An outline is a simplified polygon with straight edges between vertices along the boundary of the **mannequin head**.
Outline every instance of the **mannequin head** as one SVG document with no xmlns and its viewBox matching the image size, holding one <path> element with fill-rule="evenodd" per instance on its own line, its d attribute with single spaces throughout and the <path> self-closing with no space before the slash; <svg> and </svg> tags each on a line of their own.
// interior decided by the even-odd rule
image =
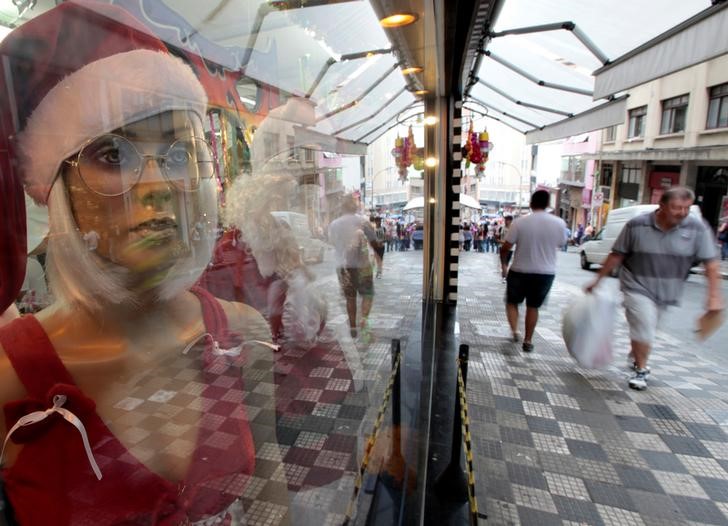
<svg viewBox="0 0 728 526">
<path fill-rule="evenodd" d="M 133 305 L 171 297 L 193 284 L 210 258 L 213 240 L 203 237 L 193 241 L 190 234 L 194 224 L 216 224 L 216 187 L 202 126 L 208 97 L 193 71 L 185 63 L 169 54 L 164 44 L 121 8 L 99 2 L 81 0 L 62 4 L 16 29 L 0 44 L 0 53 L 8 64 L 2 77 L 8 97 L 0 111 L 16 126 L 10 147 L 15 167 L 32 199 L 49 208 L 48 266 L 50 285 L 57 300 L 97 309 L 110 303 Z M 191 166 L 198 170 L 190 177 Z"/>
<path fill-rule="evenodd" d="M 50 196 L 49 278 L 56 294 L 60 299 L 98 306 L 108 302 L 134 304 L 143 301 L 171 298 L 194 283 L 209 260 L 214 242 L 212 237 L 190 235 L 198 224 L 217 224 L 216 197 L 211 154 L 204 140 L 199 115 L 182 111 L 169 111 L 129 124 L 91 141 L 84 149 L 63 164 Z M 109 187 L 122 179 L 124 188 Z"/>
</svg>

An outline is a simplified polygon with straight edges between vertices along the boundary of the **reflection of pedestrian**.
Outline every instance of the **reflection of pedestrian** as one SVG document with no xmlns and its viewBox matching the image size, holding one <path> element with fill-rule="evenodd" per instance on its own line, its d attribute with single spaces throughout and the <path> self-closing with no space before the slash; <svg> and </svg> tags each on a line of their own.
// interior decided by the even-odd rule
<svg viewBox="0 0 728 526">
<path fill-rule="evenodd" d="M 628 384 L 632 388 L 640 390 L 647 388 L 646 380 L 650 372 L 647 361 L 660 317 L 668 305 L 677 305 L 682 294 L 683 284 L 692 266 L 698 261 L 704 264 L 708 287 L 707 313 L 709 317 L 718 316 L 724 307 L 720 289 L 720 277 L 713 235 L 701 219 L 688 214 L 695 197 L 692 190 L 682 187 L 674 187 L 665 191 L 655 212 L 638 216 L 629 221 L 618 236 L 606 261 L 598 273 L 596 280 L 585 289 L 591 292 L 602 278 L 618 266 L 623 265 L 619 275 L 630 334 L 634 373 Z"/>
<path fill-rule="evenodd" d="M 543 303 L 550 290 L 555 276 L 556 266 L 556 251 L 565 241 L 565 224 L 563 220 L 545 211 L 549 204 L 550 196 L 547 191 L 539 190 L 532 195 L 530 206 L 533 213 L 527 216 L 521 217 L 512 223 L 500 251 L 502 265 L 506 263 L 511 248 L 515 245 L 515 252 L 513 263 L 507 277 L 506 300 L 506 311 L 509 324 L 516 342 L 520 339 L 518 331 L 518 305 L 526 300 L 525 333 L 522 348 L 525 353 L 533 350 L 532 338 L 538 319 L 538 310 Z"/>
<path fill-rule="evenodd" d="M 335 248 L 337 272 L 341 289 L 346 301 L 346 306 L 351 336 L 357 337 L 359 329 L 368 330 L 368 316 L 373 302 L 374 288 L 367 244 L 374 249 L 377 245 L 376 234 L 370 223 L 364 218 L 356 214 L 358 210 L 357 202 L 350 195 L 343 199 L 341 207 L 342 215 L 329 224 L 329 240 Z M 357 295 L 361 296 L 361 318 L 357 325 Z"/>
</svg>

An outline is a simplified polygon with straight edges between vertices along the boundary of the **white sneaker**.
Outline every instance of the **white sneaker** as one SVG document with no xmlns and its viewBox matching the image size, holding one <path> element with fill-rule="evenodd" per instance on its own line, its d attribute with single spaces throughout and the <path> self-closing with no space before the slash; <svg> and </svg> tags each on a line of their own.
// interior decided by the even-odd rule
<svg viewBox="0 0 728 526">
<path fill-rule="evenodd" d="M 630 378 L 628 384 L 630 388 L 638 390 L 643 390 L 647 388 L 647 383 L 646 381 L 650 371 L 645 368 L 636 370 L 634 375 Z"/>
<path fill-rule="evenodd" d="M 638 368 L 636 363 L 633 358 L 631 354 L 630 354 L 629 358 L 628 365 L 631 370 L 636 372 Z M 646 366 L 642 369 L 646 372 L 648 376 L 651 371 L 651 369 L 649 366 Z"/>
</svg>

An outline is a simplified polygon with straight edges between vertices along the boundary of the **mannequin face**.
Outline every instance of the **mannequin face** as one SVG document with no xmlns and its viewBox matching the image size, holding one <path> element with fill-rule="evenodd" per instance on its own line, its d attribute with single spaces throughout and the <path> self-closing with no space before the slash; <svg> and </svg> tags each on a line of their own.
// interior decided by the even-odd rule
<svg viewBox="0 0 728 526">
<path fill-rule="evenodd" d="M 83 150 L 83 154 L 94 161 L 83 164 L 80 172 L 77 166 L 67 166 L 63 174 L 76 224 L 88 250 L 92 250 L 99 256 L 138 274 L 156 274 L 171 267 L 181 257 L 188 256 L 194 249 L 190 234 L 195 223 L 204 222 L 205 206 L 199 196 L 201 189 L 191 191 L 182 178 L 184 170 L 162 169 L 165 161 L 169 167 L 181 153 L 169 147 L 179 141 L 186 145 L 191 138 L 205 139 L 198 116 L 181 111 L 170 111 L 127 125 L 112 134 L 128 140 L 134 148 L 126 151 L 116 142 L 105 137 Z M 141 175 L 127 168 L 125 159 L 137 153 L 146 156 L 168 155 L 166 160 L 149 157 L 143 158 Z M 120 195 L 108 196 L 99 194 L 98 189 L 121 188 L 117 182 L 122 179 L 125 192 Z M 214 184 L 210 173 L 205 173 L 200 185 Z M 203 169 L 211 171 L 213 166 L 208 162 Z"/>
</svg>

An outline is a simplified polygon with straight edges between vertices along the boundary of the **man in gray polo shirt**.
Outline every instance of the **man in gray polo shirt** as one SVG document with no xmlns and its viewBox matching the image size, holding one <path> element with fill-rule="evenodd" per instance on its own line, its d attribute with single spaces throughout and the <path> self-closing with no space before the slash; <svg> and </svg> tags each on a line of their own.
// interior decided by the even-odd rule
<svg viewBox="0 0 728 526">
<path fill-rule="evenodd" d="M 660 315 L 667 306 L 678 304 L 691 267 L 697 262 L 703 262 L 708 285 L 707 310 L 709 315 L 718 315 L 724 306 L 720 290 L 720 275 L 714 236 L 702 220 L 688 213 L 694 200 L 694 194 L 689 188 L 674 187 L 665 191 L 655 212 L 637 216 L 627 223 L 615 242 L 611 253 L 598 273 L 596 280 L 585 289 L 590 293 L 603 277 L 622 264 L 620 280 L 630 335 L 634 374 L 629 381 L 630 388 L 641 390 L 647 387 L 646 381 L 650 371 L 647 362 Z"/>
</svg>

